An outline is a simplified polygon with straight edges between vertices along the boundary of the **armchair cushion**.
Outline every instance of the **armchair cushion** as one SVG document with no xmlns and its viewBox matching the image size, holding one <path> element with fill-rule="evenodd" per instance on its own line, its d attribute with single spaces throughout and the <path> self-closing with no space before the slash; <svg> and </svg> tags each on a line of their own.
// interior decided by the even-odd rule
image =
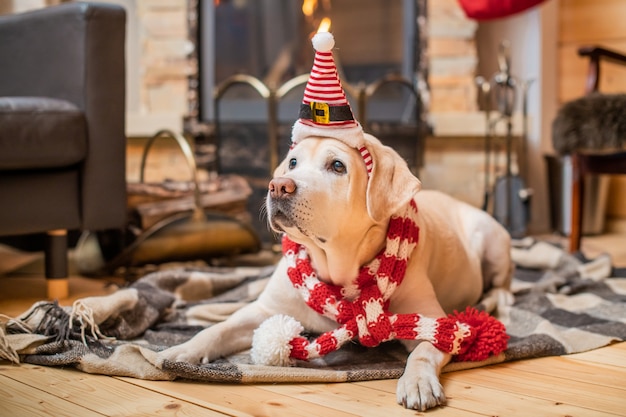
<svg viewBox="0 0 626 417">
<path fill-rule="evenodd" d="M 84 115 L 75 105 L 64 100 L 40 97 L 0 97 L 0 170 L 21 170 L 59 168 L 76 164 L 85 159 L 87 150 L 86 123 Z"/>
</svg>

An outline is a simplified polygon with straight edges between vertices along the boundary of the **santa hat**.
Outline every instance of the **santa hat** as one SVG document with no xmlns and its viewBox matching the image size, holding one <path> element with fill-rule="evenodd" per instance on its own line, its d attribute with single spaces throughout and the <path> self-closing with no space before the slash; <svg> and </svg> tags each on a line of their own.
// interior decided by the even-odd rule
<svg viewBox="0 0 626 417">
<path fill-rule="evenodd" d="M 335 43 L 333 35 L 328 32 L 319 32 L 312 39 L 313 46 L 316 51 L 313 66 L 305 90 L 298 119 L 295 123 L 292 130 L 292 146 L 309 137 L 326 137 L 339 140 L 359 151 L 363 157 L 368 173 L 372 172 L 373 162 L 370 154 L 365 145 L 363 130 L 361 126 L 355 119 L 352 111 L 340 82 L 336 65 L 331 51 Z"/>
</svg>

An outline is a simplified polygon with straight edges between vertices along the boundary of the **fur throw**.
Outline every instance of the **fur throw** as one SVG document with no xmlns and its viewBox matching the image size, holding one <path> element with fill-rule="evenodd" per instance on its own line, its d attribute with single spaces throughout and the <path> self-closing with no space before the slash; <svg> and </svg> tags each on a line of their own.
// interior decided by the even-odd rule
<svg viewBox="0 0 626 417">
<path fill-rule="evenodd" d="M 621 149 L 626 148 L 626 94 L 606 94 L 594 93 L 566 103 L 560 110 L 552 125 L 552 139 L 555 150 L 560 154 L 568 154 L 578 150 L 598 150 Z"/>
</svg>

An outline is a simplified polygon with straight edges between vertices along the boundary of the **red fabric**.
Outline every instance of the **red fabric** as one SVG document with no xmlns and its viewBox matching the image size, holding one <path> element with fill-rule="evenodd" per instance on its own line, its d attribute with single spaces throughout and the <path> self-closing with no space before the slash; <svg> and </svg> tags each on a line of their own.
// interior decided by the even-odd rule
<svg viewBox="0 0 626 417">
<path fill-rule="evenodd" d="M 457 320 L 470 326 L 471 330 L 471 335 L 462 341 L 460 352 L 453 358 L 457 361 L 484 361 L 492 355 L 497 355 L 507 349 L 509 337 L 506 333 L 505 325 L 486 312 L 467 307 L 465 311 L 460 313 L 455 311 L 455 313 L 448 316 L 449 319 Z"/>
<path fill-rule="evenodd" d="M 518 13 L 535 6 L 545 1 L 546 0 L 458 0 L 465 13 L 468 18 L 479 20 L 484 20 L 495 19 L 509 16 Z"/>
<path fill-rule="evenodd" d="M 291 348 L 290 357 L 295 359 L 302 360 L 308 360 L 308 353 L 305 346 L 308 346 L 309 342 L 306 338 L 302 337 L 296 337 L 290 341 Z"/>
</svg>

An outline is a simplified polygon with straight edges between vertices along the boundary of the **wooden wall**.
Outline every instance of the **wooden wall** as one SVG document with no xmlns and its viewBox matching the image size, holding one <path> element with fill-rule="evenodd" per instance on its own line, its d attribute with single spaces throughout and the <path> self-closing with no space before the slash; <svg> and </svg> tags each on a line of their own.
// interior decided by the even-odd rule
<svg viewBox="0 0 626 417">
<path fill-rule="evenodd" d="M 578 56 L 577 51 L 579 47 L 587 45 L 599 45 L 626 53 L 626 0 L 560 0 L 559 29 L 559 72 L 560 76 L 559 97 L 562 102 L 581 96 L 584 92 L 584 88 L 587 71 L 587 60 Z M 607 92 L 626 92 L 626 67 L 607 62 L 602 64 L 601 90 Z"/>
<path fill-rule="evenodd" d="M 429 109 L 430 113 L 474 113 L 478 111 L 477 104 L 477 92 L 475 83 L 476 69 L 478 61 L 475 38 L 477 22 L 466 17 L 457 0 L 429 0 L 427 4 L 428 12 L 428 45 L 430 98 Z"/>
</svg>

